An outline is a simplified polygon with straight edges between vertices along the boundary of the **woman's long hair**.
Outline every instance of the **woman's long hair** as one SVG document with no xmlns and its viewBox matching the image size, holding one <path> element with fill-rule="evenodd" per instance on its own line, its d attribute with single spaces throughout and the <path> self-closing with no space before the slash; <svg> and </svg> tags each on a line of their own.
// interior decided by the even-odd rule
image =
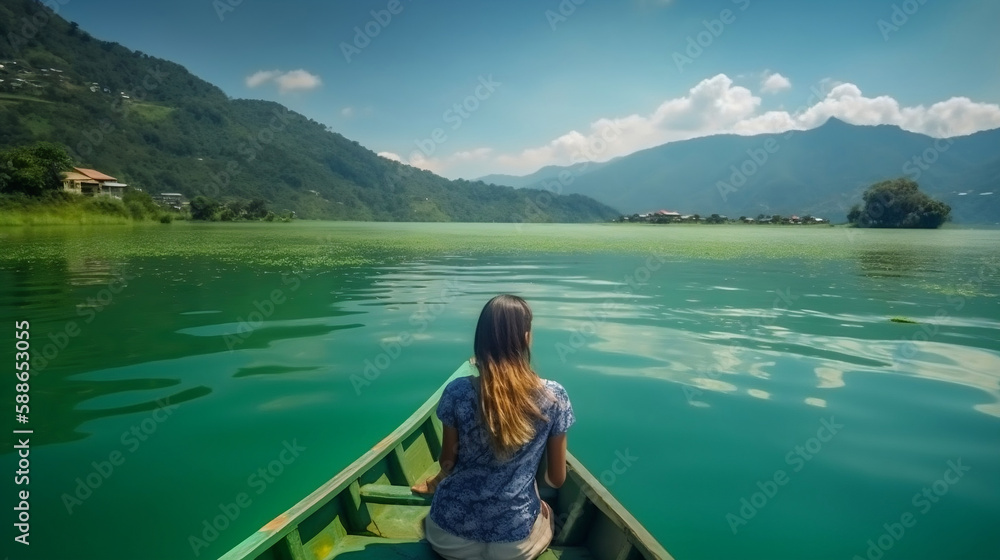
<svg viewBox="0 0 1000 560">
<path fill-rule="evenodd" d="M 540 408 L 539 398 L 544 389 L 541 380 L 530 366 L 530 351 L 527 336 L 531 329 L 532 313 L 525 300 L 516 296 L 504 294 L 493 298 L 484 306 L 477 324 L 474 341 L 475 364 L 479 372 L 479 410 L 490 445 L 499 460 L 506 460 L 534 437 L 536 420 L 546 420 Z"/>
</svg>

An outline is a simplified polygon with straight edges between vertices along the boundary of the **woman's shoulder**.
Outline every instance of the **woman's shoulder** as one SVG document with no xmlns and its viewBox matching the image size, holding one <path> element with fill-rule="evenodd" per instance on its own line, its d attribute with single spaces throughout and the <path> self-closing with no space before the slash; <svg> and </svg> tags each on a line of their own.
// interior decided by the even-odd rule
<svg viewBox="0 0 1000 560">
<path fill-rule="evenodd" d="M 543 385 L 555 398 L 556 400 L 561 402 L 569 400 L 568 394 L 564 387 L 559 383 L 555 381 L 546 379 L 542 379 Z"/>
<path fill-rule="evenodd" d="M 446 386 L 444 390 L 444 394 L 455 395 L 460 395 L 472 392 L 474 392 L 474 376 L 464 376 L 451 380 Z"/>
</svg>

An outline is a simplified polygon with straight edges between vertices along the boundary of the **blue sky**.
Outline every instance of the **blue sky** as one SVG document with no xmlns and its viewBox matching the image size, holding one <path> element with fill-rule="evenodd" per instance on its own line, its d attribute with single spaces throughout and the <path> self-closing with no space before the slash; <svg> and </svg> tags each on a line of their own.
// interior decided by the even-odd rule
<svg viewBox="0 0 1000 560">
<path fill-rule="evenodd" d="M 669 141 L 727 132 L 744 134 L 812 128 L 833 115 L 857 124 L 889 123 L 936 136 L 952 136 L 1000 126 L 1000 37 L 995 31 L 1000 3 L 987 0 L 704 0 L 464 0 L 280 1 L 272 0 L 68 0 L 59 12 L 95 36 L 180 63 L 234 97 L 276 100 L 377 151 L 448 176 L 473 178 L 490 173 L 527 174 L 546 164 L 566 164 L 583 159 L 602 160 Z"/>
</svg>

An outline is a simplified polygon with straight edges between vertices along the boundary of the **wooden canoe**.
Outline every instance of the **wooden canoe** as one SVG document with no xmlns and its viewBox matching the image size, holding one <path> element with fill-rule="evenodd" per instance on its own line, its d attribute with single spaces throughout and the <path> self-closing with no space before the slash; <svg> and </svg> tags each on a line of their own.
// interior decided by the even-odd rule
<svg viewBox="0 0 1000 560">
<path fill-rule="evenodd" d="M 221 560 L 332 560 L 376 560 L 389 559 L 440 560 L 423 538 L 423 519 L 429 511 L 430 499 L 409 491 L 411 485 L 437 472 L 436 458 L 440 454 L 442 429 L 435 413 L 439 398 L 448 382 L 461 376 L 475 375 L 476 369 L 467 361 L 408 419 L 387 437 L 337 475 L 224 555 Z M 559 490 L 551 489 L 539 481 L 541 497 L 552 506 L 556 519 L 556 531 L 551 547 L 541 556 L 541 560 L 610 560 L 671 559 L 670 555 L 626 509 L 569 453 L 567 480 Z"/>
</svg>

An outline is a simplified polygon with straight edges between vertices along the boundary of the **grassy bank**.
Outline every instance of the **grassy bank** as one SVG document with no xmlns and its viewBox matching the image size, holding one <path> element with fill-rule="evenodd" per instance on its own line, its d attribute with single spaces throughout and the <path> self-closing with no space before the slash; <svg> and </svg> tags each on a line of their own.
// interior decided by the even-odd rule
<svg viewBox="0 0 1000 560">
<path fill-rule="evenodd" d="M 126 195 L 125 201 L 107 197 L 83 197 L 78 195 L 54 193 L 40 198 L 29 197 L 21 195 L 0 195 L 0 226 L 94 225 L 125 225 L 140 222 L 159 222 L 168 223 L 180 215 L 166 212 L 144 197 Z"/>
</svg>

